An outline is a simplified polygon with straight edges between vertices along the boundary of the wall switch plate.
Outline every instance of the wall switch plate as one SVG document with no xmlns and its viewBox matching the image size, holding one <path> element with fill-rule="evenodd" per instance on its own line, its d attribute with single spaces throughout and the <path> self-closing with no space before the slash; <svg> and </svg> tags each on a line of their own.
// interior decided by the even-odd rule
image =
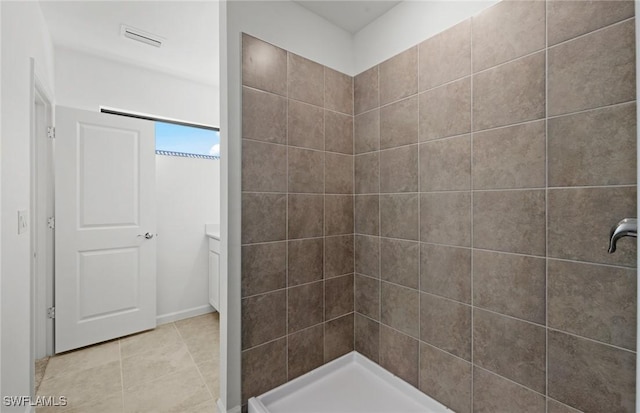
<svg viewBox="0 0 640 413">
<path fill-rule="evenodd" d="M 26 232 L 28 228 L 28 220 L 27 211 L 25 210 L 18 210 L 18 234 L 21 234 Z"/>
</svg>

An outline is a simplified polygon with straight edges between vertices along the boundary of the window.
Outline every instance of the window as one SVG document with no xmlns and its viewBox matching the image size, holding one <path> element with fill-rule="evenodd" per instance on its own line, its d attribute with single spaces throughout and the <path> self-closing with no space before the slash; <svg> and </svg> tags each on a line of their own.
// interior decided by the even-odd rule
<svg viewBox="0 0 640 413">
<path fill-rule="evenodd" d="M 156 121 L 155 124 L 156 148 L 156 154 L 214 159 L 219 159 L 220 153 L 220 139 L 218 130 Z"/>
</svg>

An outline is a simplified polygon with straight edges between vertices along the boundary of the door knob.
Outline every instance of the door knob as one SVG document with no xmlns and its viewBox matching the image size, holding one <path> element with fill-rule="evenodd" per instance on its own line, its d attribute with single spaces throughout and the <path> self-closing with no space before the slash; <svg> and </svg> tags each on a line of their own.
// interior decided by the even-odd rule
<svg viewBox="0 0 640 413">
<path fill-rule="evenodd" d="M 145 235 L 139 234 L 138 237 L 144 237 L 146 239 L 152 239 L 154 236 L 155 235 L 148 232 L 144 234 Z"/>
</svg>

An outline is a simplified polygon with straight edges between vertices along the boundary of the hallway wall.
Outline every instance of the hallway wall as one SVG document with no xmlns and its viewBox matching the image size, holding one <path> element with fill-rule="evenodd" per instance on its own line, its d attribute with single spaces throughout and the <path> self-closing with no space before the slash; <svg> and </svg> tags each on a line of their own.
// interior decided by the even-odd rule
<svg viewBox="0 0 640 413">
<path fill-rule="evenodd" d="M 36 73 L 49 90 L 49 94 L 54 92 L 53 60 L 53 45 L 37 2 L 0 2 L 1 13 L 2 93 L 2 123 L 0 147 L 1 183 L 2 192 L 1 203 L 2 219 L 0 225 L 2 232 L 1 240 L 0 313 L 0 334 L 1 396 L 27 396 L 31 393 L 30 372 L 34 369 L 31 360 L 31 329 L 30 236 L 29 231 L 19 234 L 17 228 L 17 210 L 30 210 L 30 170 L 31 110 L 33 103 L 31 92 L 31 57 L 35 60 Z M 15 408 L 2 406 L 2 412 L 25 411 L 25 406 Z"/>
<path fill-rule="evenodd" d="M 355 76 L 355 105 L 355 349 L 459 413 L 504 411 L 533 412 L 565 412 L 574 411 L 635 412 L 636 304 L 636 240 L 623 239 L 616 254 L 607 255 L 608 229 L 622 218 L 636 215 L 636 136 L 634 6 L 632 2 L 502 2 Z"/>
<path fill-rule="evenodd" d="M 56 47 L 55 71 L 57 88 L 56 98 L 59 105 L 95 111 L 104 106 L 130 112 L 137 112 L 154 116 L 216 127 L 220 125 L 219 89 L 213 86 L 134 65 L 70 49 Z"/>
</svg>

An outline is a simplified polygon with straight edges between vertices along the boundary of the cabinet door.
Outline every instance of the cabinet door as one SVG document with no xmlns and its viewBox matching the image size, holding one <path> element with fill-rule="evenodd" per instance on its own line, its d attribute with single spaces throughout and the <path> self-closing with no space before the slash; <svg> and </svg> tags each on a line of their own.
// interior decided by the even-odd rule
<svg viewBox="0 0 640 413">
<path fill-rule="evenodd" d="M 209 250 L 209 301 L 212 306 L 217 310 L 219 310 L 219 254 Z"/>
</svg>

